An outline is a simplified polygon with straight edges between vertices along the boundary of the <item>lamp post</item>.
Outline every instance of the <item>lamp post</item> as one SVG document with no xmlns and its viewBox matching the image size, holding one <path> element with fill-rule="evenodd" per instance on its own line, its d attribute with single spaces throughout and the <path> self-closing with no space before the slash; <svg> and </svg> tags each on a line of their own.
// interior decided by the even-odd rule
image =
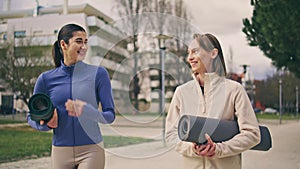
<svg viewBox="0 0 300 169">
<path fill-rule="evenodd" d="M 279 79 L 279 112 L 280 114 L 279 119 L 279 123 L 282 124 L 282 79 Z"/>
<path fill-rule="evenodd" d="M 298 97 L 298 86 L 296 86 L 296 111 L 297 121 L 299 121 L 299 109 L 298 104 L 299 106 Z"/>
<path fill-rule="evenodd" d="M 246 91 L 246 78 L 247 68 L 250 66 L 245 64 L 244 65 L 240 65 L 242 68 L 243 66 L 243 73 L 244 77 L 242 79 L 242 85 L 243 85 Z"/>
<path fill-rule="evenodd" d="M 165 44 L 165 40 L 169 39 L 171 37 L 161 34 L 158 35 L 154 37 L 158 39 L 158 43 L 160 50 L 160 61 L 161 67 L 160 76 L 160 87 L 161 91 L 160 98 L 160 113 L 162 113 L 163 123 L 163 128 L 162 135 L 163 145 L 166 146 L 165 131 L 165 122 L 166 120 L 164 106 L 165 108 L 165 72 L 164 74 L 165 68 L 165 51 L 166 49 Z"/>
<path fill-rule="evenodd" d="M 138 65 L 137 48 L 135 46 L 134 42 L 132 43 L 127 44 L 127 49 L 133 56 L 133 63 L 134 61 L 133 70 L 133 87 L 131 95 L 130 93 L 130 98 L 134 98 L 134 107 L 135 109 L 133 113 L 135 114 L 138 113 L 139 109 L 138 95 L 140 91 L 139 88 L 137 73 L 138 69 Z M 132 94 L 133 92 L 133 96 Z"/>
</svg>

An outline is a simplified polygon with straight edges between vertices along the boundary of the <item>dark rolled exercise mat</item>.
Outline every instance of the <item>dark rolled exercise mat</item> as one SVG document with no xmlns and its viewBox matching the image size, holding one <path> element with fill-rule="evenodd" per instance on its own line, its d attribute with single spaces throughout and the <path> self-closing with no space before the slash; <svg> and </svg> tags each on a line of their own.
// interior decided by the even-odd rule
<svg viewBox="0 0 300 169">
<path fill-rule="evenodd" d="M 41 93 L 37 93 L 39 94 L 35 94 L 30 98 L 28 106 L 31 119 L 38 122 L 41 120 L 45 120 L 45 124 L 51 119 L 53 115 L 54 107 L 48 95 Z"/>
<path fill-rule="evenodd" d="M 207 141 L 205 137 L 205 132 L 211 137 L 214 142 L 221 142 L 226 141 L 230 139 L 239 133 L 239 129 L 238 125 L 236 121 L 224 120 L 194 116 L 190 115 L 183 115 L 180 119 L 178 125 L 178 135 L 181 141 L 185 141 L 192 142 L 199 144 L 205 144 Z M 260 143 L 250 149 L 255 150 L 260 150 L 265 151 L 269 150 L 272 146 L 272 142 L 270 133 L 267 127 L 263 126 L 259 126 L 260 131 L 261 135 L 261 139 Z"/>
</svg>

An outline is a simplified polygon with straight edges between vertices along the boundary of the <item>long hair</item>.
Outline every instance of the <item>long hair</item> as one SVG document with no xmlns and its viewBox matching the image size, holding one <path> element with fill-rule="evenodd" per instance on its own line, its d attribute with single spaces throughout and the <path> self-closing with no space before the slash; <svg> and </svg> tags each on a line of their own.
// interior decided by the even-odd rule
<svg viewBox="0 0 300 169">
<path fill-rule="evenodd" d="M 73 37 L 73 33 L 77 31 L 79 31 L 86 32 L 84 28 L 78 25 L 74 24 L 68 24 L 64 26 L 60 29 L 60 30 L 58 34 L 57 41 L 56 40 L 52 47 L 52 56 L 55 66 L 56 67 L 60 67 L 61 63 L 61 62 L 63 59 L 63 53 L 60 45 L 60 41 L 63 40 L 67 44 L 69 44 L 69 39 Z"/>
<path fill-rule="evenodd" d="M 226 67 L 222 50 L 221 46 L 219 42 L 215 36 L 211 34 L 194 34 L 192 39 L 196 39 L 198 43 L 203 49 L 207 51 L 212 51 L 215 47 L 218 51 L 218 53 L 217 57 L 214 58 L 212 65 L 212 71 L 216 73 L 221 76 L 226 76 L 227 72 L 226 71 Z"/>
</svg>

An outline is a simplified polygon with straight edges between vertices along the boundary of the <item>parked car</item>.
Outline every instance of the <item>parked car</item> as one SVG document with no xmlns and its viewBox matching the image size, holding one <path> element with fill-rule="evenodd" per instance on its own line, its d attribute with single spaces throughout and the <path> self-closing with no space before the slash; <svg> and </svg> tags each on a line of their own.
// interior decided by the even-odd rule
<svg viewBox="0 0 300 169">
<path fill-rule="evenodd" d="M 262 113 L 262 110 L 258 108 L 254 108 L 254 112 L 257 113 Z"/>
<path fill-rule="evenodd" d="M 270 108 L 265 108 L 264 113 L 268 113 L 273 114 L 278 112 L 276 109 L 272 108 L 268 107 Z"/>
</svg>

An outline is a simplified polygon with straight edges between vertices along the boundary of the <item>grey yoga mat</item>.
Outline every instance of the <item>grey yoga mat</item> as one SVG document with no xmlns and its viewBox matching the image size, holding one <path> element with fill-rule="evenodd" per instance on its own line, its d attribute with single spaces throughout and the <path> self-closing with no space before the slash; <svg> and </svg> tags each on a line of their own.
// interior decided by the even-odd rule
<svg viewBox="0 0 300 169">
<path fill-rule="evenodd" d="M 180 119 L 178 125 L 178 135 L 181 141 L 185 141 L 192 142 L 199 144 L 206 144 L 205 132 L 211 137 L 214 142 L 221 142 L 226 141 L 230 139 L 239 133 L 239 129 L 238 125 L 236 121 L 222 120 L 218 119 L 208 118 L 201 117 L 189 115 L 183 115 Z M 267 127 L 263 126 L 259 126 L 261 134 L 261 139 L 260 143 L 250 149 L 254 150 L 258 150 L 265 151 L 269 150 L 272 146 L 272 142 L 270 133 Z"/>
</svg>

